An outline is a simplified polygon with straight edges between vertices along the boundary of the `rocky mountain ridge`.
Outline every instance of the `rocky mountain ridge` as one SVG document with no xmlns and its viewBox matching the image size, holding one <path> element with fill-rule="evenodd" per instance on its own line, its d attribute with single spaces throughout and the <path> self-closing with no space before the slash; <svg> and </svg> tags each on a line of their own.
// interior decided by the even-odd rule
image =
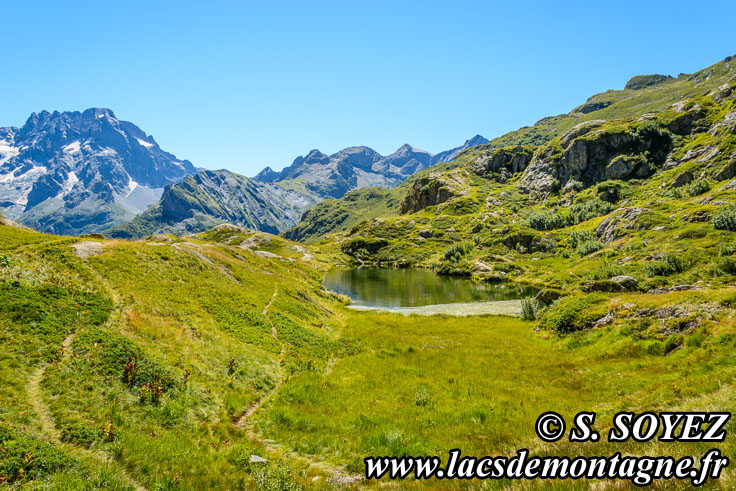
<svg viewBox="0 0 736 491">
<path fill-rule="evenodd" d="M 310 207 L 325 200 L 340 198 L 353 191 L 369 188 L 392 188 L 402 183 L 407 177 L 441 159 L 453 158 L 459 152 L 479 142 L 488 142 L 482 136 L 476 136 L 459 147 L 434 155 L 405 144 L 391 155 L 384 157 L 368 147 L 349 147 L 329 156 L 317 150 L 297 158 L 292 165 L 278 173 L 266 168 L 253 179 L 225 170 L 201 172 L 165 189 L 158 203 L 126 224 L 110 229 L 106 234 L 120 238 L 136 238 L 155 233 L 164 232 L 179 234 L 201 232 L 221 223 L 228 223 L 271 233 L 280 233 L 298 224 Z"/>
<path fill-rule="evenodd" d="M 85 111 L 33 113 L 22 127 L 0 128 L 0 208 L 5 216 L 40 231 L 73 235 L 111 230 L 116 236 L 125 237 L 165 230 L 175 232 L 199 231 L 226 221 L 275 234 L 295 225 L 308 206 L 325 199 L 342 197 L 347 191 L 372 186 L 391 188 L 399 184 L 408 176 L 441 160 L 453 158 L 461 149 L 488 141 L 478 135 L 459 147 L 434 155 L 407 145 L 385 157 L 367 147 L 349 147 L 329 156 L 314 150 L 279 173 L 264 169 L 254 180 L 228 171 L 206 171 L 161 149 L 154 139 L 132 123 L 119 120 L 110 109 L 92 108 Z"/>
<path fill-rule="evenodd" d="M 342 197 L 349 191 L 366 187 L 378 187 L 389 188 L 397 186 L 412 174 L 438 163 L 451 161 L 462 151 L 470 147 L 488 143 L 484 137 L 476 135 L 460 146 L 437 154 L 432 154 L 405 144 L 388 156 L 383 156 L 369 147 L 361 146 L 349 147 L 329 156 L 315 149 L 306 155 L 296 158 L 291 165 L 278 172 L 267 167 L 254 177 L 256 181 L 271 183 L 297 181 L 303 186 L 303 190 L 318 200 Z"/>
<path fill-rule="evenodd" d="M 288 228 L 298 222 L 304 210 L 314 202 L 312 198 L 293 190 L 286 189 L 276 184 L 260 182 L 225 170 L 212 171 L 208 170 L 187 177 L 179 184 L 166 187 L 160 201 L 128 223 L 106 231 L 107 235 L 117 238 L 135 238 L 157 233 L 171 233 L 180 235 L 205 231 L 223 223 L 229 223 L 255 230 L 277 233 Z"/>
</svg>

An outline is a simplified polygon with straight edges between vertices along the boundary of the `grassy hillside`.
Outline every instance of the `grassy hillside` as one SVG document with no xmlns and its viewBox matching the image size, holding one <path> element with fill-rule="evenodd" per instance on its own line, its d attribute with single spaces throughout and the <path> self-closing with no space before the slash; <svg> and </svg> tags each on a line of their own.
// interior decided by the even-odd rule
<svg viewBox="0 0 736 491">
<path fill-rule="evenodd" d="M 527 144 L 540 145 L 564 133 L 577 124 L 587 121 L 601 119 L 605 120 L 637 117 L 643 114 L 660 112 L 677 102 L 699 96 L 733 79 L 736 74 L 736 63 L 733 57 L 729 57 L 722 61 L 693 74 L 681 74 L 677 77 L 664 78 L 654 75 L 634 76 L 622 90 L 611 90 L 591 96 L 587 101 L 566 114 L 544 118 L 530 127 L 525 127 L 491 140 L 490 145 L 496 147 Z"/>
<path fill-rule="evenodd" d="M 36 481 L 62 488 L 75 487 L 88 480 L 95 486 L 213 488 L 239 487 L 257 479 L 248 469 L 250 455 L 268 455 L 264 447 L 237 424 L 244 415 L 258 407 L 283 381 L 303 370 L 323 369 L 332 357 L 356 349 L 338 338 L 341 317 L 337 310 L 338 301 L 321 291 L 319 271 L 302 248 L 270 236 L 223 228 L 184 240 L 164 237 L 155 242 L 106 242 L 55 237 L 0 225 L 0 336 L 3 346 L 0 357 L 1 392 L 0 397 L 0 479 L 13 483 Z M 276 464 L 260 470 L 263 479 L 282 471 Z"/>
<path fill-rule="evenodd" d="M 322 238 L 327 234 L 346 231 L 357 225 L 364 220 L 380 216 L 384 216 L 398 212 L 398 205 L 405 187 L 393 188 L 395 189 L 365 188 L 349 192 L 343 198 L 336 200 L 326 200 L 319 203 L 304 213 L 300 222 L 294 227 L 281 234 L 288 239 L 310 243 Z"/>
<path fill-rule="evenodd" d="M 578 410 L 598 410 L 601 430 L 616 410 L 732 409 L 735 353 L 733 289 L 653 295 L 630 293 L 598 298 L 583 313 L 569 304 L 564 320 L 612 313 L 614 320 L 596 329 L 560 337 L 554 335 L 562 311 L 552 308 L 539 333 L 532 322 L 506 317 L 422 317 L 351 311 L 319 287 L 320 265 L 290 241 L 227 226 L 183 239 L 164 237 L 148 242 L 103 241 L 49 236 L 0 225 L 0 388 L 0 479 L 20 487 L 148 489 L 237 488 L 277 489 L 326 488 L 357 481 L 365 455 L 442 455 L 459 445 L 467 455 L 507 454 L 522 446 L 546 454 L 699 454 L 706 448 L 690 444 L 657 445 L 540 445 L 532 426 L 539 413 L 553 408 L 568 417 Z M 734 455 L 733 422 L 726 442 L 718 445 L 726 455 Z M 674 331 L 682 338 L 659 340 L 659 331 Z M 726 489 L 735 483 L 729 472 L 717 484 Z M 694 308 L 684 319 L 677 312 L 686 302 Z M 696 321 L 697 329 L 676 327 Z"/>
<path fill-rule="evenodd" d="M 731 84 L 647 118 L 610 120 L 581 126 L 539 147 L 474 148 L 457 157 L 451 168 L 433 169 L 405 185 L 400 211 L 361 222 L 336 242 L 354 261 L 393 265 L 431 267 L 440 273 L 474 275 L 481 279 L 514 278 L 564 290 L 607 288 L 602 282 L 620 275 L 635 276 L 642 291 L 701 281 L 725 285 L 732 280 L 730 249 L 725 245 L 735 240 L 730 221 L 734 213 L 736 165 L 736 84 Z M 368 250 L 359 244 L 382 239 L 382 246 Z M 527 159 L 521 170 L 511 168 L 523 155 Z M 629 174 L 615 178 L 622 169 Z"/>
</svg>

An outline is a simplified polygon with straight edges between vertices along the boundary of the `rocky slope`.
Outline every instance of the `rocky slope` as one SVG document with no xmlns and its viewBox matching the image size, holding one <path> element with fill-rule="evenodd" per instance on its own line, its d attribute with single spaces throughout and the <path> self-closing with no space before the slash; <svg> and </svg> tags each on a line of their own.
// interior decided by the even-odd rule
<svg viewBox="0 0 736 491">
<path fill-rule="evenodd" d="M 158 200 L 166 185 L 180 182 L 188 175 L 197 172 L 192 164 L 162 150 L 153 138 L 131 123 L 118 120 L 111 110 L 94 108 L 81 112 L 50 112 L 33 113 L 22 128 L 0 128 L 0 205 L 5 215 L 38 230 L 62 234 L 78 234 L 97 231 L 128 220 Z"/>
</svg>

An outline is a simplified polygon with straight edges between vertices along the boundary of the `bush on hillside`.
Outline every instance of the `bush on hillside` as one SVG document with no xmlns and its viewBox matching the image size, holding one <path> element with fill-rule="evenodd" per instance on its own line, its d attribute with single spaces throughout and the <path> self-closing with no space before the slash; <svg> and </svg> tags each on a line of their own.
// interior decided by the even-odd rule
<svg viewBox="0 0 736 491">
<path fill-rule="evenodd" d="M 554 302 L 547 310 L 540 320 L 541 326 L 561 334 L 578 331 L 589 327 L 597 320 L 604 316 L 607 312 L 606 299 L 603 295 L 597 294 L 583 296 L 577 295 L 563 297 Z"/>
<path fill-rule="evenodd" d="M 576 249 L 581 243 L 589 241 L 596 240 L 596 237 L 594 233 L 588 230 L 574 230 L 570 235 L 568 239 L 568 243 L 572 249 Z"/>
<path fill-rule="evenodd" d="M 732 240 L 732 241 L 726 244 L 721 244 L 719 251 L 719 256 L 730 256 L 736 253 L 736 240 Z"/>
<path fill-rule="evenodd" d="M 685 189 L 688 195 L 692 197 L 697 196 L 709 191 L 711 189 L 711 185 L 709 181 L 701 179 L 697 179 L 688 184 Z"/>
<path fill-rule="evenodd" d="M 586 256 L 603 248 L 604 247 L 602 243 L 596 239 L 588 240 L 580 244 L 576 249 L 576 253 L 581 256 Z"/>
<path fill-rule="evenodd" d="M 529 227 L 540 231 L 557 229 L 575 225 L 593 218 L 607 214 L 614 210 L 615 205 L 597 198 L 595 198 L 584 202 L 575 204 L 568 208 L 555 211 L 546 211 L 534 212 L 528 217 L 526 222 Z"/>
<path fill-rule="evenodd" d="M 87 448 L 91 446 L 99 437 L 99 430 L 77 423 L 65 424 L 61 429 L 61 440 L 65 442 L 81 446 Z"/>
<path fill-rule="evenodd" d="M 719 230 L 736 231 L 736 205 L 728 205 L 720 208 L 714 215 L 711 221 L 714 227 Z"/>
<path fill-rule="evenodd" d="M 565 222 L 562 215 L 559 213 L 548 211 L 544 211 L 540 212 L 536 212 L 529 216 L 527 220 L 527 225 L 533 229 L 542 231 L 547 230 L 552 230 L 565 227 Z"/>
<path fill-rule="evenodd" d="M 38 479 L 55 472 L 70 468 L 77 463 L 65 453 L 53 446 L 23 433 L 12 430 L 8 427 L 0 425 L 0 478 L 0 484 L 18 482 Z"/>
<path fill-rule="evenodd" d="M 667 254 L 662 257 L 662 260 L 649 263 L 644 266 L 644 269 L 648 277 L 663 276 L 667 276 L 685 271 L 690 267 L 690 261 L 676 254 Z"/>
<path fill-rule="evenodd" d="M 463 241 L 463 242 L 454 244 L 448 247 L 444 252 L 444 256 L 445 260 L 453 262 L 458 262 L 466 255 L 472 251 L 474 246 L 472 242 L 468 241 Z"/>
<path fill-rule="evenodd" d="M 736 259 L 730 257 L 726 257 L 721 259 L 718 264 L 716 269 L 718 273 L 732 275 L 736 274 Z"/>
</svg>

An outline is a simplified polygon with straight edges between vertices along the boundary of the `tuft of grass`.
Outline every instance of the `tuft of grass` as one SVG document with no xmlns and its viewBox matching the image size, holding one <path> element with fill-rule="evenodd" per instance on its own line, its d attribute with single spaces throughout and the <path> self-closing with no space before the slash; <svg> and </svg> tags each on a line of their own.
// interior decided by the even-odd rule
<svg viewBox="0 0 736 491">
<path fill-rule="evenodd" d="M 521 300 L 521 318 L 525 320 L 536 320 L 540 307 L 539 302 L 533 297 L 526 297 Z"/>
</svg>

